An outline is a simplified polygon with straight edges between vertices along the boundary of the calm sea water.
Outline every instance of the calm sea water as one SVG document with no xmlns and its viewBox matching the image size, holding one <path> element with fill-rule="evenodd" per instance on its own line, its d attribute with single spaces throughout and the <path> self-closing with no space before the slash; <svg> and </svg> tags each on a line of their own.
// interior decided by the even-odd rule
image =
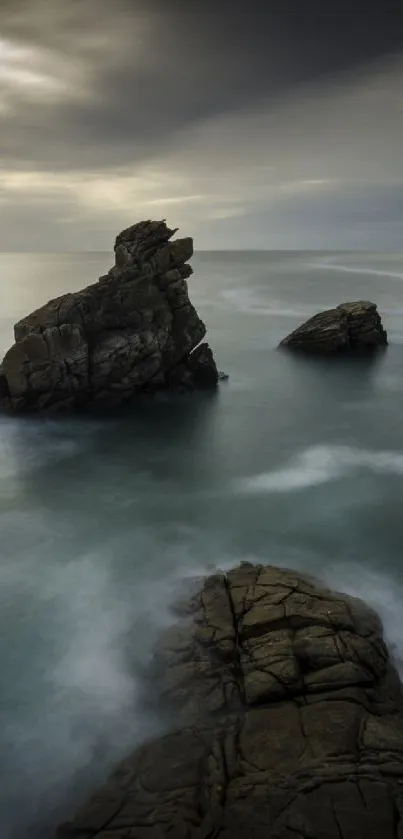
<svg viewBox="0 0 403 839">
<path fill-rule="evenodd" d="M 135 742 L 158 730 L 159 722 L 143 701 L 141 674 L 156 634 L 170 621 L 169 606 L 185 579 L 247 558 L 314 572 L 334 587 L 363 596 L 380 611 L 398 663 L 403 656 L 403 253 L 199 253 L 193 258 L 194 276 L 190 281 L 191 297 L 207 325 L 219 367 L 231 374 L 216 398 L 195 396 L 142 407 L 122 420 L 0 420 L 0 776 L 0 832 L 3 839 L 45 836 L 45 828 L 103 776 L 109 766 Z M 330 365 L 292 359 L 273 351 L 281 338 L 314 312 L 346 300 L 373 299 L 379 306 L 392 346 L 374 367 L 358 364 Z M 11 344 L 13 321 L 51 297 L 95 281 L 110 266 L 109 254 L 5 255 L 0 255 L 0 350 Z"/>
</svg>

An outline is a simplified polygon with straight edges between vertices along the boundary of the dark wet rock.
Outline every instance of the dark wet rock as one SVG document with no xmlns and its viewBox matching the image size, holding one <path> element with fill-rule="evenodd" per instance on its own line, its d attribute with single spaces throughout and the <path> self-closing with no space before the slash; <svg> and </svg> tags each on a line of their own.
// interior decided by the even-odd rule
<svg viewBox="0 0 403 839">
<path fill-rule="evenodd" d="M 113 406 L 130 401 L 137 394 L 170 387 L 170 377 L 189 371 L 186 387 L 213 386 L 217 383 L 216 369 L 210 348 L 205 344 L 198 348 L 207 331 L 189 299 L 187 280 L 193 272 L 188 262 L 193 253 L 192 238 L 170 240 L 176 231 L 169 229 L 163 221 L 145 221 L 127 228 L 117 236 L 115 244 L 115 265 L 95 283 L 73 294 L 66 294 L 49 302 L 17 323 L 14 328 L 15 343 L 6 353 L 0 373 L 0 403 L 3 408 L 18 411 L 71 411 L 94 406 Z"/>
<path fill-rule="evenodd" d="M 211 348 L 206 342 L 196 347 L 184 362 L 174 367 L 166 376 L 166 381 L 169 389 L 179 392 L 183 392 L 195 389 L 209 390 L 214 391 L 218 384 L 219 376 Z"/>
<path fill-rule="evenodd" d="M 375 303 L 364 301 L 359 301 L 342 304 L 336 308 L 324 311 L 312 317 L 289 335 L 281 342 L 280 346 L 303 353 L 322 355 L 331 355 L 363 353 L 371 353 L 378 348 L 387 346 L 387 334 L 383 327 L 382 322 Z"/>
<path fill-rule="evenodd" d="M 9 399 L 10 395 L 6 377 L 2 367 L 0 364 L 0 401 L 4 399 L 5 400 Z"/>
<path fill-rule="evenodd" d="M 58 833 L 58 839 L 117 839 L 121 837 L 140 839 L 330 839 L 403 839 L 403 705 L 401 683 L 390 661 L 378 617 L 360 601 L 319 587 L 309 578 L 290 571 L 245 563 L 227 574 L 217 574 L 207 579 L 198 594 L 180 608 L 182 619 L 162 641 L 155 661 L 162 706 L 176 708 L 179 723 L 173 732 L 140 748 L 119 766 L 106 785 Z"/>
<path fill-rule="evenodd" d="M 187 362 L 187 365 L 192 375 L 195 386 L 205 389 L 212 389 L 216 387 L 218 383 L 218 372 L 211 348 L 207 343 L 203 343 L 196 348 L 190 355 Z"/>
</svg>

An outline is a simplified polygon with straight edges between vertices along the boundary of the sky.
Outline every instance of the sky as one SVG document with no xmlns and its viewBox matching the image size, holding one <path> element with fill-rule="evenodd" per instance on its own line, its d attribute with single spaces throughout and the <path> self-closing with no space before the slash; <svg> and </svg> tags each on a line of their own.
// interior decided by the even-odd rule
<svg viewBox="0 0 403 839">
<path fill-rule="evenodd" d="M 196 249 L 281 248 L 403 250 L 403 6 L 400 0 L 196 0 L 0 0 L 0 251 L 111 250 L 118 230 L 144 218 L 164 218 L 183 235 L 193 235 Z"/>
</svg>

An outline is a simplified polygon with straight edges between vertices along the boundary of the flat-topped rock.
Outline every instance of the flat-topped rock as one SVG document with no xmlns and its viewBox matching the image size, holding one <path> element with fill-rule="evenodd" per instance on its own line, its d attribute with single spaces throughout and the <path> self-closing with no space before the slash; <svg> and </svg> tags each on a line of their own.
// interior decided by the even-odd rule
<svg viewBox="0 0 403 839">
<path fill-rule="evenodd" d="M 177 390 L 201 386 L 216 387 L 218 372 L 209 345 L 198 346 L 206 334 L 206 328 L 189 299 L 187 281 L 193 272 L 188 262 L 193 253 L 193 242 L 191 237 L 170 241 L 176 230 L 169 229 L 164 221 L 144 221 L 127 228 L 117 236 L 115 244 L 115 265 L 95 283 L 75 293 L 68 293 L 50 301 L 17 323 L 14 328 L 15 344 L 7 351 L 0 369 L 0 409 L 14 411 L 71 411 L 93 406 L 112 406 L 127 402 L 138 394 L 172 387 L 173 380 Z"/>
<path fill-rule="evenodd" d="M 163 638 L 155 659 L 155 674 L 162 709 L 176 709 L 176 730 L 138 749 L 119 766 L 106 785 L 58 833 L 58 839 L 158 839 L 365 839 L 402 839 L 403 818 L 403 705 L 401 684 L 387 653 L 378 616 L 359 600 L 329 591 L 303 575 L 271 567 L 244 564 L 230 572 L 209 577 L 189 602 L 182 604 L 177 625 Z"/>
<path fill-rule="evenodd" d="M 342 304 L 333 309 L 316 314 L 295 330 L 280 343 L 280 347 L 284 347 L 299 352 L 320 355 L 330 355 L 364 353 L 371 353 L 376 350 L 387 345 L 387 334 L 383 326 L 376 304 L 368 301 L 357 301 Z"/>
</svg>

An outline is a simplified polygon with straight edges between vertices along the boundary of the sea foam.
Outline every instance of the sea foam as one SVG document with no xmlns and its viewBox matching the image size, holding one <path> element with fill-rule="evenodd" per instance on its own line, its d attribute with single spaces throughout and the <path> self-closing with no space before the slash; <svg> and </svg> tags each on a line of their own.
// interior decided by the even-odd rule
<svg viewBox="0 0 403 839">
<path fill-rule="evenodd" d="M 235 491 L 246 494 L 273 493 L 288 492 L 322 484 L 342 478 L 359 469 L 367 469 L 373 472 L 403 475 L 403 452 L 379 451 L 372 451 L 344 446 L 320 445 L 307 448 L 289 461 L 286 465 L 279 469 L 239 479 L 234 486 Z"/>
</svg>

